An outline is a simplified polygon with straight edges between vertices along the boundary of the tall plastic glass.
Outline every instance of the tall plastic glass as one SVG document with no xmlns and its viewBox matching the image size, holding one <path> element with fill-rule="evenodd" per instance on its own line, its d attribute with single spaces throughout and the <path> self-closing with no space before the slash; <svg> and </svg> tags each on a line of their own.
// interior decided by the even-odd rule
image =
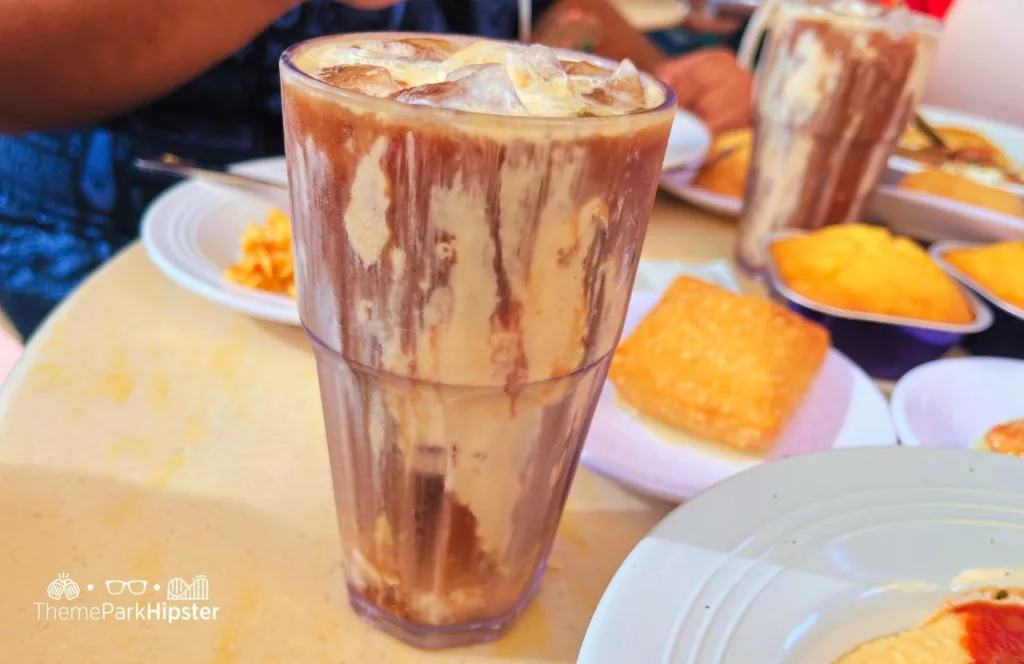
<svg viewBox="0 0 1024 664">
<path fill-rule="evenodd" d="M 315 350 L 350 600 L 353 609 L 379 628 L 418 647 L 444 647 L 493 639 L 512 624 L 538 587 L 609 362 L 620 335 L 673 117 L 673 95 L 654 81 L 665 102 L 650 110 L 614 117 L 514 117 L 455 111 L 376 98 L 330 86 L 303 69 L 303 51 L 324 41 L 293 46 L 282 58 L 282 83 L 300 314 Z M 340 43 L 383 36 L 356 35 L 330 38 Z"/>
<path fill-rule="evenodd" d="M 736 250 L 739 264 L 752 272 L 764 269 L 764 239 L 768 234 L 787 229 L 815 229 L 832 224 L 861 221 L 864 209 L 924 90 L 942 23 L 902 8 L 888 9 L 873 0 L 780 0 L 762 5 L 752 24 L 768 29 L 769 38 L 758 73 L 751 164 Z"/>
</svg>

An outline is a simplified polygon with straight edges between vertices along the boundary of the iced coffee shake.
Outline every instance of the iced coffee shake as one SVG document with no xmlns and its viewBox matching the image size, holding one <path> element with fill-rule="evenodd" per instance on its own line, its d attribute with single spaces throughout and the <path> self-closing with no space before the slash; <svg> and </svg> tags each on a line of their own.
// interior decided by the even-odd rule
<svg viewBox="0 0 1024 664">
<path fill-rule="evenodd" d="M 350 599 L 354 609 L 380 628 L 418 647 L 442 647 L 492 639 L 510 626 L 534 593 L 548 555 L 612 351 L 619 338 L 673 117 L 672 93 L 625 62 L 611 63 L 542 47 L 411 35 L 352 35 L 311 41 L 292 48 L 282 57 L 282 82 L 300 315 L 315 349 Z"/>
<path fill-rule="evenodd" d="M 864 208 L 921 96 L 941 27 L 939 22 L 903 9 L 887 9 L 872 0 L 777 0 L 768 29 L 770 37 L 758 75 L 754 119 L 754 143 L 737 251 L 739 264 L 756 271 L 764 266 L 763 242 L 766 235 L 783 229 L 814 229 L 831 224 L 861 221 Z"/>
</svg>

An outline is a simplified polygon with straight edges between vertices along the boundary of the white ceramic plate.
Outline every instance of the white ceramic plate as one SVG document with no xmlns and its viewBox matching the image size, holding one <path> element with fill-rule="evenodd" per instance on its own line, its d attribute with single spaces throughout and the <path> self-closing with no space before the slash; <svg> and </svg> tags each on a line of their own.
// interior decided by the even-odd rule
<svg viewBox="0 0 1024 664">
<path fill-rule="evenodd" d="M 702 121 L 696 116 L 686 111 L 677 110 L 671 131 L 663 165 L 667 169 L 686 174 L 691 179 L 703 162 L 711 143 L 711 136 L 709 131 Z"/>
<path fill-rule="evenodd" d="M 921 193 L 901 190 L 897 186 L 903 174 L 893 171 L 887 173 L 868 206 L 867 219 L 888 226 L 893 232 L 928 242 L 943 241 L 980 242 L 1024 239 L 1024 219 L 988 210 L 957 201 Z"/>
<path fill-rule="evenodd" d="M 588 629 L 578 660 L 579 664 L 829 664 L 859 643 L 919 624 L 936 611 L 951 593 L 989 584 L 1020 585 L 1024 534 L 1021 460 L 958 450 L 891 447 L 835 451 L 796 457 L 758 467 L 718 485 L 672 513 L 633 550 L 607 588 Z"/>
<path fill-rule="evenodd" d="M 944 240 L 971 241 L 994 241 L 1012 239 L 1024 239 L 1024 220 L 949 199 L 898 189 L 898 183 L 905 174 L 922 170 L 922 165 L 904 157 L 894 156 L 889 159 L 889 169 L 868 207 L 868 218 L 889 226 L 895 232 L 929 242 Z M 949 110 L 924 106 L 919 110 L 931 124 L 958 126 L 976 130 L 990 138 L 1018 163 L 1024 163 L 1024 128 Z M 1024 187 L 1013 187 L 1019 195 L 1024 195 Z"/>
<path fill-rule="evenodd" d="M 299 325 L 296 303 L 286 296 L 249 289 L 230 283 L 223 278 L 223 272 L 240 258 L 239 240 L 248 224 L 264 221 L 274 204 L 248 194 L 195 181 L 186 181 L 173 186 L 154 201 L 143 217 L 141 233 L 142 242 L 151 260 L 174 282 L 195 294 L 243 313 L 276 322 Z M 232 170 L 281 181 L 287 180 L 284 158 L 279 157 L 243 163 Z"/>
<path fill-rule="evenodd" d="M 661 178 L 661 187 L 673 195 L 702 209 L 728 217 L 738 217 L 742 208 L 742 199 L 729 197 L 707 191 L 693 186 L 692 183 L 704 161 L 711 144 L 711 135 L 704 123 L 694 115 L 680 110 L 677 114 L 670 137 L 669 145 L 664 162 L 666 169 Z"/>
<path fill-rule="evenodd" d="M 898 437 L 904 445 L 956 448 L 976 448 L 984 434 L 996 425 L 1018 418 L 1024 418 L 1024 361 L 1001 358 L 979 357 L 963 357 L 939 360 L 922 365 L 909 372 L 898 381 L 892 395 L 891 410 Z M 1024 460 L 1020 470 L 1024 482 Z"/>
<path fill-rule="evenodd" d="M 696 172 L 674 172 L 662 174 L 662 188 L 679 198 L 699 208 L 725 217 L 736 218 L 741 215 L 743 204 L 743 199 L 717 194 L 692 185 Z"/>
<path fill-rule="evenodd" d="M 612 384 L 608 381 L 603 389 L 581 459 L 586 467 L 643 493 L 678 502 L 688 499 L 734 474 L 762 463 L 765 459 L 733 453 L 723 448 L 698 441 L 681 441 L 678 433 L 638 416 L 617 398 Z M 895 445 L 896 439 L 885 397 L 871 379 L 842 353 L 831 349 L 822 368 L 790 425 L 780 438 L 769 458 L 775 459 L 791 455 L 833 448 Z M 658 301 L 659 293 L 634 292 L 627 314 L 623 336 L 627 336 Z"/>
</svg>

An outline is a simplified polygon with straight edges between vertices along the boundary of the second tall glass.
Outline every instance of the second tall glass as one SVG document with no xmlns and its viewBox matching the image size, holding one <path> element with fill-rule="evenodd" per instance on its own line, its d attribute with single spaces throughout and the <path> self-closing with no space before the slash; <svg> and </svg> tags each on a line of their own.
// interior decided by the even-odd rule
<svg viewBox="0 0 1024 664">
<path fill-rule="evenodd" d="M 764 240 L 767 235 L 783 229 L 814 229 L 831 224 L 862 221 L 861 217 L 899 137 L 911 119 L 924 88 L 942 23 L 901 8 L 888 10 L 873 0 L 778 0 L 757 10 L 769 14 L 768 20 L 751 22 L 765 26 L 771 35 L 757 77 L 753 152 L 737 246 L 738 263 L 752 272 L 764 268 Z"/>
</svg>

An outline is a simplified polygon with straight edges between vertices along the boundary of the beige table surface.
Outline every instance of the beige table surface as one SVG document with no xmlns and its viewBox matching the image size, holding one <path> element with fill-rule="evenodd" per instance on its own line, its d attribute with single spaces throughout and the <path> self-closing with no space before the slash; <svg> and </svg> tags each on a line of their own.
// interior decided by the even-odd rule
<svg viewBox="0 0 1024 664">
<path fill-rule="evenodd" d="M 510 635 L 495 644 L 431 655 L 415 651 L 367 628 L 346 605 L 314 361 L 300 330 L 247 318 L 193 296 L 165 279 L 136 244 L 117 257 L 73 294 L 35 336 L 0 394 L 0 661 L 13 664 L 277 662 L 351 664 L 407 662 L 497 663 L 574 662 L 593 610 L 609 580 L 635 543 L 673 507 L 667 503 L 639 497 L 583 469 L 578 473 L 540 593 Z M 659 199 L 646 245 L 647 257 L 708 260 L 728 255 L 734 225 L 666 199 Z M 208 579 L 210 607 L 220 606 L 215 622 L 62 620 L 57 606 L 101 607 L 103 602 L 164 601 L 166 583 L 176 576 L 188 581 L 198 574 Z M 64 572 L 81 588 L 77 600 L 48 600 L 48 584 Z M 149 583 L 143 596 L 108 596 L 105 581 L 138 579 Z"/>
<path fill-rule="evenodd" d="M 680 25 L 685 15 L 682 3 L 678 0 L 612 0 L 613 5 L 633 26 L 642 31 L 651 31 L 669 28 Z"/>
</svg>

